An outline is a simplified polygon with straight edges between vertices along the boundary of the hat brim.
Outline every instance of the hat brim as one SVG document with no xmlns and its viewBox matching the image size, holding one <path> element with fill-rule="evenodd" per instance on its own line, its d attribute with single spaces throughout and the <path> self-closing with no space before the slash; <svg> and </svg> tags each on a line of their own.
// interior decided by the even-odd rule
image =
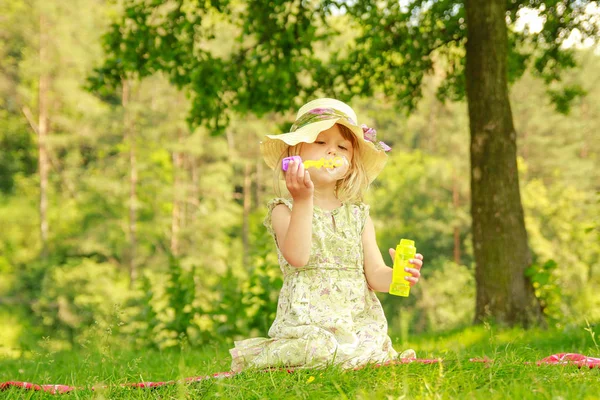
<svg viewBox="0 0 600 400">
<path fill-rule="evenodd" d="M 384 167 L 387 161 L 387 154 L 382 150 L 377 149 L 373 143 L 364 139 L 362 128 L 356 125 L 352 124 L 344 118 L 334 118 L 326 120 L 313 122 L 293 132 L 276 135 L 265 135 L 266 139 L 260 143 L 261 152 L 266 163 L 271 169 L 280 168 L 280 162 L 283 157 L 287 156 L 286 152 L 289 146 L 294 146 L 300 143 L 313 143 L 321 132 L 331 128 L 336 124 L 341 124 L 349 128 L 355 135 L 357 139 L 359 155 L 366 171 L 369 182 L 374 180 Z"/>
</svg>

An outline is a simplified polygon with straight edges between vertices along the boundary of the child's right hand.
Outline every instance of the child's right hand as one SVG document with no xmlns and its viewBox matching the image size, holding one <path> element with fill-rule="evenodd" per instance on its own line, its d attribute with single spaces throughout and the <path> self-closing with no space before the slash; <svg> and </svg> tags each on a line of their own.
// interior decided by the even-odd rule
<svg viewBox="0 0 600 400">
<path fill-rule="evenodd" d="M 314 191 L 314 185 L 310 177 L 309 172 L 304 169 L 302 162 L 298 163 L 296 160 L 289 162 L 288 168 L 285 174 L 286 178 L 286 184 L 287 188 L 294 200 L 294 201 L 305 200 L 312 198 Z"/>
</svg>

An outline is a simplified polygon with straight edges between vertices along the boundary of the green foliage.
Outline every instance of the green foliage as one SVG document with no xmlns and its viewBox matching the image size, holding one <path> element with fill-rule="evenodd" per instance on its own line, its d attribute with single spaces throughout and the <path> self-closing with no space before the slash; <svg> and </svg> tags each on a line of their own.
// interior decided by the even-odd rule
<svg viewBox="0 0 600 400">
<path fill-rule="evenodd" d="M 122 276 L 109 263 L 96 263 L 89 259 L 77 260 L 73 259 L 61 265 L 44 264 L 45 272 L 38 296 L 33 302 L 32 309 L 43 325 L 48 335 L 59 332 L 66 332 L 68 341 L 73 342 L 77 332 L 91 327 L 97 323 L 107 323 L 113 319 L 115 307 L 124 304 L 127 294 L 125 290 L 126 283 Z"/>
<path fill-rule="evenodd" d="M 448 190 L 452 179 L 452 166 L 445 160 L 418 152 L 406 153 L 398 151 L 391 154 L 385 170 L 381 175 L 378 185 L 372 189 L 368 199 L 382 249 L 395 248 L 401 237 L 414 239 L 420 253 L 431 255 L 427 262 L 429 270 L 440 267 L 443 259 L 450 258 L 453 252 L 452 234 L 455 226 L 461 230 L 461 244 L 469 229 L 468 225 L 469 221 L 464 205 L 459 208 L 452 208 L 452 192 Z M 469 264 L 472 259 L 471 255 L 467 254 L 464 263 Z"/>
<path fill-rule="evenodd" d="M 533 281 L 537 296 L 542 300 L 542 305 L 551 322 L 562 325 L 567 321 L 583 322 L 583 318 L 595 313 L 596 302 L 590 298 L 586 301 L 575 301 L 585 298 L 586 288 L 590 286 L 596 287 L 598 281 L 592 271 L 597 268 L 600 245 L 597 238 L 589 228 L 593 223 L 588 216 L 596 214 L 599 210 L 589 194 L 578 190 L 567 184 L 559 182 L 546 186 L 539 180 L 534 179 L 526 183 L 523 189 L 523 202 L 525 210 L 527 226 L 534 258 L 529 274 Z"/>
<path fill-rule="evenodd" d="M 216 295 L 214 300 L 211 305 L 210 318 L 217 320 L 213 328 L 207 333 L 211 339 L 221 341 L 226 338 L 233 337 L 247 333 L 247 319 L 245 318 L 242 298 L 243 294 L 239 287 L 243 285 L 243 279 L 233 274 L 232 268 L 228 268 L 225 274 L 221 276 L 217 284 L 211 288 L 212 292 Z"/>
<path fill-rule="evenodd" d="M 178 260 L 174 257 L 170 257 L 168 276 L 169 279 L 166 288 L 167 307 L 164 311 L 170 318 L 163 329 L 171 333 L 176 337 L 182 338 L 183 337 L 189 338 L 189 330 L 192 325 L 193 318 L 197 311 L 193 307 L 196 294 L 196 286 L 195 282 L 196 272 L 196 268 L 194 267 L 187 271 L 183 270 Z"/>
<path fill-rule="evenodd" d="M 557 111 L 566 114 L 570 113 L 571 106 L 576 98 L 584 96 L 587 93 L 579 86 L 573 86 L 569 87 L 565 87 L 560 90 L 549 90 L 550 101 L 555 104 Z"/>
<path fill-rule="evenodd" d="M 164 71 L 174 84 L 191 92 L 193 106 L 189 119 L 193 126 L 206 125 L 216 134 L 229 124 L 231 115 L 238 112 L 243 115 L 253 112 L 260 116 L 269 111 L 286 111 L 313 94 L 329 94 L 342 99 L 384 93 L 406 109 L 413 110 L 422 96 L 424 77 L 438 72 L 442 78 L 437 89 L 438 99 L 461 99 L 465 93 L 466 73 L 465 47 L 470 35 L 482 35 L 473 28 L 491 16 L 468 12 L 475 4 L 448 0 L 434 2 L 419 0 L 400 3 L 396 0 L 360 0 L 352 2 L 329 0 L 318 2 L 277 1 L 266 6 L 260 1 L 246 1 L 246 7 L 235 2 L 202 3 L 187 7 L 178 0 L 149 4 L 142 0 L 125 1 L 121 16 L 104 37 L 106 59 L 103 66 L 96 69 L 94 90 L 117 87 L 125 77 L 138 74 L 142 77 Z M 504 55 L 507 38 L 510 45 L 509 58 L 497 71 L 484 61 L 484 69 L 471 76 L 477 81 L 494 80 L 507 66 L 512 83 L 524 73 L 529 62 L 548 85 L 560 81 L 563 71 L 575 65 L 575 51 L 562 45 L 571 32 L 579 32 L 583 38 L 594 38 L 598 29 L 593 14 L 586 6 L 597 2 L 524 1 L 496 2 L 494 6 L 501 27 L 499 44 L 484 38 L 483 45 L 493 52 L 494 45 Z M 523 10 L 531 10 L 540 14 L 545 22 L 537 35 L 514 26 Z M 503 168 L 490 183 L 492 198 L 503 186 L 513 193 L 519 192 L 517 181 Z M 553 88 L 551 99 L 557 103 L 560 110 L 567 110 L 568 104 L 583 91 L 574 86 L 568 86 L 561 91 Z M 489 100 L 495 97 L 504 100 L 505 120 L 500 124 L 481 121 L 487 127 L 513 126 L 505 87 L 502 93 L 488 93 Z M 523 229 L 519 196 L 509 196 L 508 213 L 518 216 L 513 225 Z M 505 275 L 524 272 L 523 257 L 512 256 L 514 268 L 498 268 L 498 274 Z M 340 33 L 335 23 L 342 19 L 353 32 L 345 43 L 333 42 Z M 516 150 L 513 146 L 499 146 L 498 159 L 489 158 L 488 164 L 504 158 L 514 162 Z M 501 236 L 522 242 L 528 240 L 520 228 L 521 237 L 515 237 L 515 232 L 497 232 Z M 484 247 L 491 241 L 480 242 L 480 234 L 473 237 L 477 247 L 483 246 L 482 254 L 493 254 Z M 213 46 L 220 41 L 216 31 L 227 32 L 228 39 L 217 49 Z M 474 203 L 482 200 L 477 189 L 480 180 L 474 179 Z M 488 233 L 496 228 L 481 218 L 483 229 Z M 485 171 L 474 157 L 474 172 Z M 491 264 L 491 260 L 478 260 L 479 269 Z M 314 50 L 322 46 L 326 54 L 321 56 Z M 484 212 L 494 213 L 493 209 L 483 207 Z M 480 98 L 470 98 L 470 102 L 480 102 Z M 479 130 L 473 118 L 470 125 Z M 505 291 L 523 289 L 503 287 Z M 480 21 L 466 21 L 467 16 Z M 501 282 L 515 282 L 509 277 Z M 483 287 L 478 274 L 478 287 Z M 499 313 L 492 307 L 492 314 Z"/>
<path fill-rule="evenodd" d="M 193 104 L 189 119 L 193 125 L 205 124 L 215 131 L 228 124 L 232 112 L 264 114 L 269 111 L 287 111 L 295 106 L 297 97 L 305 99 L 316 92 L 335 93 L 336 97 L 366 96 L 382 90 L 408 108 L 414 108 L 421 97 L 421 86 L 425 75 L 432 72 L 435 59 L 442 55 L 446 61 L 444 66 L 445 78 L 438 90 L 439 98 L 462 99 L 465 92 L 465 65 L 464 48 L 467 38 L 465 2 L 448 0 L 434 2 L 415 0 L 409 2 L 362 0 L 352 2 L 329 0 L 307 3 L 283 0 L 265 5 L 263 1 L 199 3 L 189 7 L 179 0 L 149 4 L 140 0 L 127 0 L 120 16 L 103 37 L 106 59 L 90 78 L 92 90 L 101 91 L 120 86 L 123 76 L 134 73 L 144 77 L 159 71 L 165 72 L 175 86 L 188 88 L 192 94 Z M 594 38 L 598 29 L 586 7 L 597 2 L 527 1 L 523 0 L 506 3 L 511 47 L 509 65 L 510 81 L 516 81 L 532 61 L 538 74 L 548 83 L 561 80 L 561 71 L 575 65 L 574 52 L 561 46 L 573 30 L 580 32 L 582 38 Z M 520 30 L 512 28 L 524 8 L 536 11 L 545 22 L 540 33 L 532 34 L 528 29 Z M 340 19 L 354 32 L 348 43 L 333 43 L 342 33 L 335 23 Z M 565 107 L 564 100 L 577 94 L 568 89 L 560 99 L 554 93 L 552 98 Z M 330 53 L 321 58 L 315 50 L 323 46 Z"/>
<path fill-rule="evenodd" d="M 548 323 L 553 324 L 560 324 L 562 313 L 560 308 L 562 293 L 561 287 L 556 276 L 557 263 L 553 260 L 550 260 L 541 265 L 534 264 L 526 270 L 526 275 L 532 283 L 535 291 L 535 294 L 539 301 L 543 312 L 547 319 Z"/>
<path fill-rule="evenodd" d="M 422 299 L 417 302 L 418 306 L 417 312 L 424 312 L 427 316 L 427 326 L 426 331 L 433 332 L 443 332 L 463 326 L 467 326 L 474 320 L 475 284 L 473 271 L 463 265 L 448 262 L 439 269 L 434 271 L 425 278 L 421 292 Z"/>
<path fill-rule="evenodd" d="M 74 3 L 47 2 L 36 8 L 32 2 L 5 2 L 0 7 L 0 204 L 0 319 L 11 329 L 0 330 L 1 355 L 12 358 L 27 353 L 43 335 L 52 349 L 76 347 L 96 336 L 103 340 L 97 351 L 109 355 L 108 344 L 121 343 L 136 349 L 194 346 L 196 350 L 237 337 L 264 336 L 274 317 L 282 280 L 273 241 L 263 226 L 265 190 L 272 180 L 258 153 L 258 137 L 289 128 L 290 115 L 265 114 L 266 118 L 237 118 L 237 112 L 283 110 L 313 94 L 313 88 L 323 84 L 320 94 L 346 96 L 380 90 L 376 80 L 391 74 L 396 81 L 385 83 L 411 104 L 420 93 L 424 97 L 408 117 L 389 98 L 380 94 L 352 102 L 364 122 L 377 128 L 379 137 L 393 146 L 388 165 L 367 196 L 381 249 L 390 265 L 387 249 L 404 237 L 414 238 L 426 260 L 422 281 L 407 300 L 380 295 L 394 335 L 401 331 L 404 339 L 415 333 L 455 328 L 469 322 L 473 308 L 472 251 L 470 247 L 468 125 L 465 103 L 439 100 L 461 98 L 464 36 L 463 6 L 445 13 L 454 2 L 417 3 L 405 9 L 396 1 L 383 17 L 365 1 L 306 3 L 277 2 L 273 13 L 247 18 L 252 9 L 266 11 L 264 3 L 217 2 L 202 3 L 126 1 L 132 12 L 124 16 L 111 4 L 78 1 Z M 569 87 L 570 115 L 558 115 L 544 98 L 545 84 L 531 75 L 559 76 L 555 63 L 571 64 L 557 53 L 548 55 L 536 73 L 523 67 L 545 52 L 526 42 L 525 36 L 511 30 L 510 75 L 513 82 L 511 98 L 518 136 L 523 203 L 535 269 L 554 259 L 557 264 L 539 295 L 563 326 L 600 319 L 600 241 L 598 192 L 600 143 L 596 138 L 600 121 L 599 60 L 594 51 L 575 51 L 575 61 L 583 67 L 551 84 L 557 92 Z M 43 11 L 50 20 L 50 111 L 48 209 L 50 258 L 40 259 L 39 184 L 35 133 L 22 111 L 27 107 L 37 121 L 38 35 L 39 13 Z M 131 81 L 128 110 L 122 110 L 120 92 L 103 81 L 94 86 L 107 90 L 99 100 L 83 89 L 86 78 L 102 60 L 100 37 L 112 17 L 131 23 L 123 35 L 111 27 L 110 46 L 126 41 L 122 56 L 106 73 L 121 80 L 121 72 L 140 67 L 144 82 Z M 243 244 L 243 184 L 245 163 L 252 165 L 248 247 Z M 184 120 L 191 113 L 195 123 L 221 112 L 212 125 L 221 127 L 231 118 L 226 137 L 212 137 L 218 130 L 190 129 Z M 126 273 L 133 253 L 140 278 L 129 291 Z M 135 198 L 130 197 L 131 149 L 137 154 Z M 132 253 L 129 217 L 131 204 L 135 206 L 136 243 Z M 382 51 L 374 56 L 350 52 L 352 44 Z M 125 115 L 132 121 L 132 138 L 123 130 Z M 168 81 L 188 90 L 194 105 Z M 343 80 L 355 68 L 366 76 Z M 512 1 L 511 18 L 525 3 Z M 135 30 L 154 18 L 156 23 L 145 31 Z M 168 241 L 178 238 L 176 258 Z M 366 16 L 359 27 L 352 16 Z M 454 262 L 455 246 L 460 252 L 459 264 Z M 289 47 L 285 52 L 275 51 L 281 43 Z M 98 361 L 93 368 L 110 368 Z M 152 40 L 133 48 L 143 38 Z M 331 43 L 340 53 L 331 54 Z M 383 35 L 385 25 L 393 34 Z M 428 66 L 436 66 L 427 77 Z"/>
<path fill-rule="evenodd" d="M 242 283 L 243 291 L 243 297 L 241 303 L 244 307 L 243 316 L 245 320 L 246 334 L 255 333 L 265 336 L 275 317 L 277 306 L 277 297 L 283 283 L 280 269 L 277 260 L 274 241 L 272 237 L 263 226 L 264 212 L 252 214 L 251 224 L 252 240 L 251 254 L 252 264 L 248 272 L 248 279 Z"/>
<path fill-rule="evenodd" d="M 8 194 L 12 192 L 15 186 L 16 175 L 19 174 L 29 176 L 35 173 L 37 165 L 34 151 L 35 147 L 30 133 L 22 118 L 17 118 L 4 110 L 0 109 L 0 147 L 2 151 L 0 154 L 0 193 Z"/>
<path fill-rule="evenodd" d="M 283 111 L 292 108 L 297 93 L 309 94 L 315 89 L 309 89 L 302 76 L 320 65 L 311 55 L 314 43 L 326 37 L 311 24 L 316 14 L 324 18 L 328 13 L 327 8 L 292 5 L 285 1 L 267 5 L 260 1 L 250 1 L 241 5 L 236 2 L 220 2 L 200 3 L 190 6 L 179 0 L 149 4 L 142 1 L 131 0 L 124 2 L 122 14 L 103 37 L 103 45 L 108 57 L 89 79 L 89 88 L 105 97 L 119 86 L 124 76 L 135 74 L 142 77 L 163 71 L 175 86 L 188 89 L 192 95 L 192 108 L 188 119 L 194 127 L 204 123 L 213 131 L 220 131 L 226 126 L 233 111 L 252 111 L 260 115 L 268 111 Z"/>
<path fill-rule="evenodd" d="M 239 273 L 234 273 L 234 268 L 230 266 L 214 283 L 206 288 L 211 294 L 209 305 L 202 309 L 195 310 L 200 314 L 204 314 L 213 320 L 212 327 L 204 332 L 203 341 L 222 341 L 234 337 L 246 337 L 250 335 L 265 335 L 275 316 L 278 294 L 282 284 L 282 280 L 274 251 L 273 239 L 265 230 L 261 222 L 264 217 L 264 211 L 251 214 L 250 223 L 251 230 L 250 239 L 251 244 L 249 258 L 253 264 L 246 266 L 247 270 Z"/>
<path fill-rule="evenodd" d="M 0 21 L 0 150 L 0 193 L 7 194 L 12 192 L 20 175 L 29 176 L 35 173 L 37 167 L 36 148 L 33 138 L 33 133 L 28 123 L 23 116 L 23 105 L 19 100 L 20 80 L 24 78 L 20 68 L 28 51 L 22 51 L 30 45 L 28 31 L 33 22 L 26 16 L 30 11 L 28 5 L 15 2 L 4 2 L 0 7 L 0 13 L 3 17 Z"/>
<path fill-rule="evenodd" d="M 133 294 L 125 304 L 124 310 L 127 314 L 131 313 L 133 315 L 126 315 L 128 325 L 125 330 L 130 342 L 134 344 L 133 348 L 158 348 L 158 344 L 156 340 L 156 336 L 159 330 L 160 322 L 158 314 L 155 309 L 155 295 L 150 278 L 145 274 L 139 279 L 139 292 Z"/>
<path fill-rule="evenodd" d="M 264 216 L 262 211 L 252 215 L 252 244 L 250 258 L 253 263 L 246 272 L 236 274 L 231 266 L 214 280 L 205 280 L 202 286 L 205 296 L 198 296 L 199 269 L 195 267 L 185 269 L 177 257 L 172 256 L 168 271 L 164 277 L 156 277 L 154 285 L 148 277 L 143 278 L 136 294 L 128 303 L 124 311 L 129 317 L 127 331 L 136 343 L 141 346 L 147 343 L 158 348 L 165 348 L 179 346 L 182 339 L 195 346 L 222 341 L 232 337 L 243 337 L 258 333 L 264 335 L 274 318 L 277 304 L 277 295 L 282 283 L 275 257 L 272 240 L 260 223 Z M 155 288 L 164 279 L 168 280 L 164 293 L 157 295 Z"/>
</svg>

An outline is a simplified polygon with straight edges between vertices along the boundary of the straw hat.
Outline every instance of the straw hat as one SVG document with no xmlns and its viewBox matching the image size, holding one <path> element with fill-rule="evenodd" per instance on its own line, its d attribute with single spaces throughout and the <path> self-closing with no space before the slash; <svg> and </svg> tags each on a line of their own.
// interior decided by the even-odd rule
<svg viewBox="0 0 600 400">
<path fill-rule="evenodd" d="M 264 141 L 260 145 L 265 162 L 271 169 L 281 168 L 280 160 L 286 156 L 288 147 L 302 142 L 311 143 L 315 141 L 319 133 L 333 127 L 336 123 L 348 127 L 350 131 L 354 133 L 357 139 L 359 156 L 365 168 L 369 182 L 372 182 L 385 166 L 387 159 L 387 151 L 392 149 L 384 143 L 376 140 L 376 129 L 369 128 L 365 125 L 358 126 L 356 114 L 350 106 L 338 100 L 327 98 L 321 98 L 309 102 L 300 108 L 296 116 L 296 120 L 292 126 L 291 132 L 277 135 L 266 135 Z"/>
</svg>

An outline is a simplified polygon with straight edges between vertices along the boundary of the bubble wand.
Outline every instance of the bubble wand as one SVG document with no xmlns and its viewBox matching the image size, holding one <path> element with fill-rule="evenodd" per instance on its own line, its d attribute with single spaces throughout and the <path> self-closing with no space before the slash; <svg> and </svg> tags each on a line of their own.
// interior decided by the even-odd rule
<svg viewBox="0 0 600 400">
<path fill-rule="evenodd" d="M 338 156 L 331 158 L 322 158 L 318 160 L 307 160 L 303 162 L 300 156 L 292 156 L 290 157 L 285 157 L 282 161 L 282 170 L 287 171 L 290 162 L 295 161 L 299 163 L 303 163 L 304 168 L 309 168 L 313 167 L 318 169 L 321 168 L 331 169 L 343 166 L 346 162 L 346 158 Z"/>
</svg>

